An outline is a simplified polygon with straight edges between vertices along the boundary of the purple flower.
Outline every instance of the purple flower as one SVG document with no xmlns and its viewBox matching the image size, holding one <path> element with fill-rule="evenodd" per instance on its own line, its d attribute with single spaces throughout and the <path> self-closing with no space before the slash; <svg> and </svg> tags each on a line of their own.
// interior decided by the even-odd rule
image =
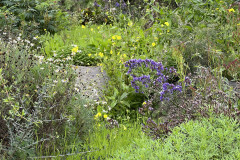
<svg viewBox="0 0 240 160">
<path fill-rule="evenodd" d="M 95 0 L 94 5 L 96 7 L 100 7 L 100 6 Z"/>
<path fill-rule="evenodd" d="M 115 5 L 117 7 L 119 7 L 120 5 L 117 1 Z"/>
</svg>

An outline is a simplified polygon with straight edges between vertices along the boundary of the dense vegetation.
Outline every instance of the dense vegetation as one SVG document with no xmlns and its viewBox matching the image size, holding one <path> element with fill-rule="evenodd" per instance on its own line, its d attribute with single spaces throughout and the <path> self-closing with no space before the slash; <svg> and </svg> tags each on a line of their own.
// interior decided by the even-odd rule
<svg viewBox="0 0 240 160">
<path fill-rule="evenodd" d="M 239 43 L 240 39 L 239 2 L 230 0 L 133 0 L 84 0 L 80 2 L 73 0 L 1 0 L 0 5 L 0 134 L 0 158 L 5 159 L 133 159 L 239 159 L 240 85 L 240 52 Z M 97 99 L 88 98 L 84 95 L 82 87 L 76 85 L 81 76 L 76 73 L 78 66 L 99 66 L 101 71 L 107 75 L 107 81 Z"/>
</svg>

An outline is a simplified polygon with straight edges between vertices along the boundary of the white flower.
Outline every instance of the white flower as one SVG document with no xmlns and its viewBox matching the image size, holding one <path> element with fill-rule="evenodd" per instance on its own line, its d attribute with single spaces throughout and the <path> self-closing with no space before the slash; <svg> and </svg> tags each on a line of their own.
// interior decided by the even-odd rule
<svg viewBox="0 0 240 160">
<path fill-rule="evenodd" d="M 71 55 L 74 56 L 77 54 L 74 52 L 72 52 Z"/>
<path fill-rule="evenodd" d="M 53 83 L 58 83 L 58 81 L 56 80 L 54 80 Z"/>
<path fill-rule="evenodd" d="M 59 69 L 56 69 L 55 71 L 56 73 L 59 72 Z"/>
<path fill-rule="evenodd" d="M 43 60 L 44 58 L 44 56 L 38 56 L 39 60 Z"/>
<path fill-rule="evenodd" d="M 43 66 L 42 68 L 39 69 L 44 70 Z"/>
<path fill-rule="evenodd" d="M 75 91 L 79 92 L 79 89 L 78 88 L 74 88 Z"/>
<path fill-rule="evenodd" d="M 69 81 L 67 80 L 62 80 L 61 79 L 62 83 L 67 83 Z"/>
<path fill-rule="evenodd" d="M 53 62 L 53 58 L 48 58 L 47 60 L 51 62 L 52 60 Z"/>
<path fill-rule="evenodd" d="M 65 59 L 67 60 L 71 60 L 71 57 L 69 56 Z"/>
</svg>

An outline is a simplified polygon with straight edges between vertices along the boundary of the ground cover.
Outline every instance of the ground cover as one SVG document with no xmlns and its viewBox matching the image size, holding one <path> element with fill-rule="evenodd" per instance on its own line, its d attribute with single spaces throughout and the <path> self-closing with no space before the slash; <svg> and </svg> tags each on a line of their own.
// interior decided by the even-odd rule
<svg viewBox="0 0 240 160">
<path fill-rule="evenodd" d="M 167 0 L 159 1 L 100 1 L 86 1 L 79 3 L 70 0 L 62 1 L 21 1 L 10 0 L 0 2 L 0 24 L 1 28 L 0 51 L 0 123 L 3 127 L 0 131 L 0 156 L 4 159 L 111 159 L 169 159 L 173 158 L 184 159 L 238 159 L 239 130 L 240 96 L 239 92 L 240 84 L 239 23 L 239 3 L 230 1 L 198 1 L 194 0 L 174 1 Z M 87 86 L 77 84 L 87 80 L 92 81 L 87 77 L 81 78 L 81 74 L 75 72 L 83 68 L 90 68 L 97 65 L 100 69 L 98 74 L 107 75 L 107 82 L 99 84 L 102 92 L 95 99 L 86 97 L 84 91 Z"/>
</svg>

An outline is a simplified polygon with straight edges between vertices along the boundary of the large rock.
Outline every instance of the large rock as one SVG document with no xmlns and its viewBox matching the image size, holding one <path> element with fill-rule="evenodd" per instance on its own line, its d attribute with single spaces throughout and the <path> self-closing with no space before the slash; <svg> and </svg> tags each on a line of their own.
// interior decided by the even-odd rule
<svg viewBox="0 0 240 160">
<path fill-rule="evenodd" d="M 76 67 L 76 72 L 78 76 L 76 82 L 76 87 L 80 89 L 80 91 L 84 98 L 90 99 L 93 100 L 98 100 L 100 97 L 103 89 L 107 82 L 107 77 L 106 73 L 102 70 L 101 71 L 101 67 L 97 66 L 88 66 L 90 67 L 84 66 L 80 66 Z"/>
</svg>

